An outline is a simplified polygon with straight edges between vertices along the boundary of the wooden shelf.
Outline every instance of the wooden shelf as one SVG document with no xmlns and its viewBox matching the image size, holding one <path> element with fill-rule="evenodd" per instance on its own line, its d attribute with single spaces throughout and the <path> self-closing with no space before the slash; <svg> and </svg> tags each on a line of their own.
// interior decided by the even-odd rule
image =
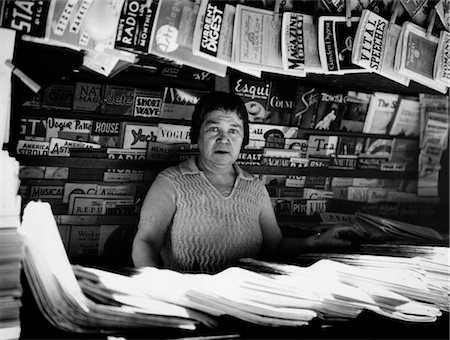
<svg viewBox="0 0 450 340">
<path fill-rule="evenodd" d="M 65 167 L 85 169 L 101 169 L 116 168 L 159 171 L 176 164 L 176 162 L 158 162 L 142 160 L 142 161 L 119 160 L 101 159 L 74 157 L 48 157 L 21 156 L 19 155 L 15 157 L 21 165 L 38 166 L 50 166 Z M 363 178 L 416 179 L 418 174 L 415 171 L 405 172 L 370 170 L 348 169 L 336 169 L 312 167 L 297 168 L 283 167 L 257 166 L 240 166 L 245 170 L 251 173 L 260 174 L 283 175 L 313 176 L 316 177 L 359 177 Z"/>
</svg>

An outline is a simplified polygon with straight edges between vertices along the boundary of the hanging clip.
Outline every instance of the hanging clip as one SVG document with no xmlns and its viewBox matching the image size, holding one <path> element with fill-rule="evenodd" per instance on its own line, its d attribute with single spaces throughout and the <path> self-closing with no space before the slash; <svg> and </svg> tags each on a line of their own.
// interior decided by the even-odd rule
<svg viewBox="0 0 450 340">
<path fill-rule="evenodd" d="M 402 9 L 402 5 L 403 6 L 400 1 L 395 1 L 394 4 L 393 11 L 389 22 L 389 26 L 394 25 L 396 21 L 398 16 Z"/>
<path fill-rule="evenodd" d="M 346 21 L 346 25 L 347 27 L 351 27 L 352 23 L 351 8 L 351 0 L 345 0 L 345 5 Z"/>
<path fill-rule="evenodd" d="M 284 0 L 276 0 L 274 6 L 273 21 L 275 22 L 279 19 L 280 15 L 281 2 Z"/>
<path fill-rule="evenodd" d="M 426 37 L 429 38 L 431 37 L 432 33 L 436 18 L 436 9 L 433 7 L 430 12 L 428 19 L 428 24 L 426 32 Z"/>
<path fill-rule="evenodd" d="M 37 93 L 41 90 L 41 86 L 34 81 L 14 65 L 11 61 L 12 60 L 5 60 L 5 65 L 11 69 L 13 74 L 15 75 L 26 85 L 34 92 Z"/>
</svg>

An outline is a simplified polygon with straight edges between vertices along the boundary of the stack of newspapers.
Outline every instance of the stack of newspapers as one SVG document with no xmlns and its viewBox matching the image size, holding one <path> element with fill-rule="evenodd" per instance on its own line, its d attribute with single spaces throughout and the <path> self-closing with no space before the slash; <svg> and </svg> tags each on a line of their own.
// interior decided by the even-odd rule
<svg viewBox="0 0 450 340">
<path fill-rule="evenodd" d="M 2 191 L 0 201 L 0 339 L 18 339 L 20 335 L 20 313 L 22 289 L 20 281 L 21 263 L 23 256 L 23 245 L 22 238 L 18 230 L 20 226 L 20 216 L 21 198 L 18 194 L 20 182 L 19 177 L 19 164 L 14 158 L 10 157 L 6 151 L 0 151 L 0 186 Z"/>
<path fill-rule="evenodd" d="M 21 197 L 18 195 L 20 183 L 19 176 L 19 163 L 5 151 L 0 151 L 0 186 L 1 190 L 0 199 L 0 339 L 18 339 L 21 331 L 19 314 L 21 305 L 22 290 L 20 280 L 21 263 L 23 256 L 23 248 L 22 239 L 18 231 L 20 224 Z M 3 149 L 3 144 L 9 141 L 11 94 L 11 69 L 6 66 L 6 61 L 12 59 L 14 50 L 15 34 L 13 30 L 0 28 L 0 40 L 2 44 L 0 51 L 0 145 Z"/>
<path fill-rule="evenodd" d="M 365 309 L 386 317 L 409 322 L 435 322 L 444 310 L 449 311 L 449 247 L 410 247 L 409 252 L 416 250 L 413 257 L 397 253 L 390 255 L 336 255 L 319 260 L 308 266 L 293 265 L 265 262 L 252 259 L 242 259 L 238 266 L 228 268 L 216 274 L 180 273 L 166 269 L 144 268 L 130 275 L 124 275 L 105 270 L 70 264 L 66 255 L 50 207 L 47 203 L 30 202 L 25 209 L 22 228 L 25 239 L 25 271 L 39 306 L 46 317 L 57 327 L 76 332 L 124 330 L 157 327 L 198 330 L 199 326 L 218 327 L 225 315 L 251 324 L 275 327 L 290 327 L 305 326 L 316 320 L 323 323 L 344 321 L 354 319 Z"/>
</svg>

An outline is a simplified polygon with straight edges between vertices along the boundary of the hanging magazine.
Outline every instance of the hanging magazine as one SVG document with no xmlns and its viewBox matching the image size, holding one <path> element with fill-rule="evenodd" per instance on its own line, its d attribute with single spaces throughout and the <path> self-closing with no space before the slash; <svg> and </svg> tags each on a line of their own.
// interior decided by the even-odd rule
<svg viewBox="0 0 450 340">
<path fill-rule="evenodd" d="M 194 56 L 192 52 L 193 40 L 196 19 L 198 12 L 198 7 L 192 1 L 186 0 L 166 0 L 159 1 L 151 34 L 149 53 L 168 59 L 180 64 L 184 64 L 191 67 L 209 72 L 224 78 L 226 72 L 226 66 L 206 59 L 198 56 Z"/>
<path fill-rule="evenodd" d="M 448 87 L 450 87 L 450 33 L 446 31 L 442 30 L 440 34 L 436 56 L 434 63 L 434 68 L 433 75 L 434 79 L 438 81 Z"/>
<path fill-rule="evenodd" d="M 430 88 L 443 93 L 447 93 L 447 87 L 433 78 L 433 62 L 436 56 L 439 39 L 432 35 L 428 36 L 425 29 L 410 22 L 405 22 L 402 27 L 399 41 L 397 45 L 395 64 L 395 70 L 401 74 L 406 76 L 415 81 Z"/>
<path fill-rule="evenodd" d="M 199 11 L 197 16 L 193 38 L 193 54 L 231 67 L 233 35 L 233 29 L 235 13 L 236 10 L 234 6 L 223 1 L 205 0 L 200 3 Z"/>
<path fill-rule="evenodd" d="M 322 69 L 318 53 L 317 36 L 317 30 L 316 26 L 313 22 L 313 17 L 305 14 L 289 12 L 284 12 L 282 20 L 282 28 L 281 43 L 283 68 L 286 70 L 290 70 L 293 72 L 303 72 L 322 73 Z"/>
<path fill-rule="evenodd" d="M 359 18 L 354 16 L 351 20 L 351 27 L 348 27 L 346 23 L 346 18 L 342 16 L 320 16 L 318 23 L 318 43 L 320 59 L 324 74 L 335 74 L 340 75 L 350 73 L 362 73 L 368 71 L 354 64 L 353 64 L 351 59 L 354 42 L 354 38 L 357 30 Z"/>
<path fill-rule="evenodd" d="M 293 76 L 306 76 L 305 72 L 300 71 L 293 73 L 293 70 L 286 70 L 283 68 L 281 48 L 281 28 L 282 20 L 275 12 L 243 5 L 237 5 L 234 30 L 233 43 L 233 64 L 238 66 L 240 70 L 246 68 Z"/>
<path fill-rule="evenodd" d="M 389 24 L 389 21 L 375 13 L 368 10 L 363 10 L 354 41 L 354 47 L 352 53 L 352 62 L 355 64 L 368 70 L 379 74 L 383 76 L 406 86 L 409 86 L 409 78 L 394 71 L 395 51 L 401 29 L 400 25 Z"/>
</svg>

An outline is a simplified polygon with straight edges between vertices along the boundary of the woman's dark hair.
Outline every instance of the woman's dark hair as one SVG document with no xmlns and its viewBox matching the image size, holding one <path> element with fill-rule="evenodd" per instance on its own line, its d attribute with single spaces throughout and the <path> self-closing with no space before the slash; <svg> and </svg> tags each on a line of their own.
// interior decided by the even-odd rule
<svg viewBox="0 0 450 340">
<path fill-rule="evenodd" d="M 191 121 L 191 140 L 192 144 L 197 144 L 201 126 L 207 115 L 207 114 L 216 110 L 225 111 L 232 111 L 237 113 L 238 117 L 243 120 L 244 134 L 242 148 L 246 146 L 249 142 L 249 125 L 248 114 L 244 103 L 241 98 L 233 94 L 220 91 L 215 91 L 204 95 L 200 99 L 197 103 L 194 110 Z"/>
</svg>

